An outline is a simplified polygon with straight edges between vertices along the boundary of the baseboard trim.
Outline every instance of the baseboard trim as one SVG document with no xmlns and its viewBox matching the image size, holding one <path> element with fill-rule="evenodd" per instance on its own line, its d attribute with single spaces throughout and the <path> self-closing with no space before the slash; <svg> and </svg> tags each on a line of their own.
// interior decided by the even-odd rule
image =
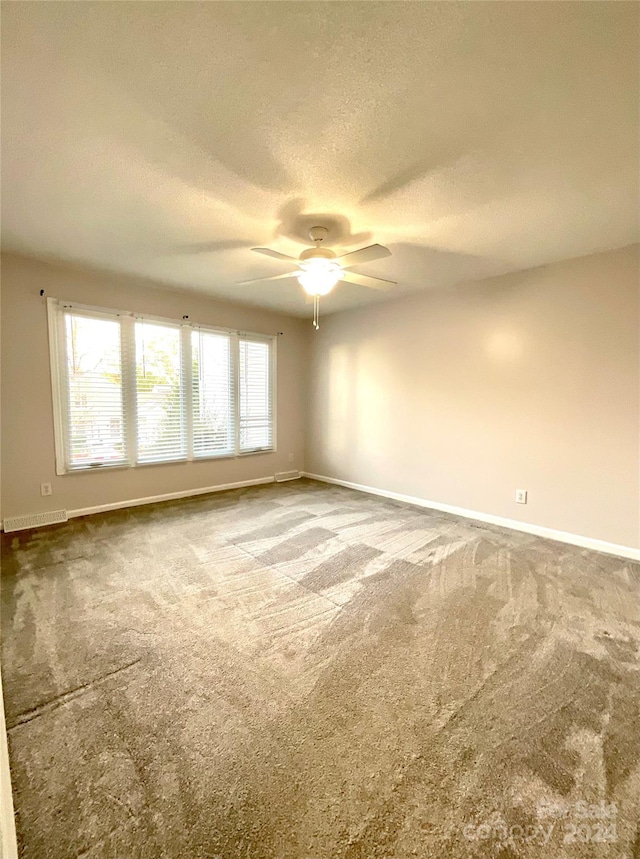
<svg viewBox="0 0 640 859">
<path fill-rule="evenodd" d="M 273 483 L 275 478 L 271 476 L 243 481 L 175 492 L 117 502 L 72 510 L 67 511 L 69 518 L 73 518 L 98 513 L 139 506 L 166 501 L 175 500 L 234 489 Z"/>
<path fill-rule="evenodd" d="M 2 681 L 0 676 L 0 855 L 5 859 L 18 859 L 18 851 L 10 772 L 2 687 Z"/>
<path fill-rule="evenodd" d="M 76 509 L 66 511 L 68 518 L 73 518 L 121 509 L 140 506 L 160 502 L 174 500 L 240 488 L 271 483 L 275 482 L 275 478 L 271 476 L 243 481 L 174 492 L 134 499 L 129 499 L 111 503 Z"/>
<path fill-rule="evenodd" d="M 625 546 L 550 528 L 464 508 L 380 489 L 309 472 L 302 472 L 302 476 L 315 480 L 341 486 L 362 492 L 426 508 L 432 509 L 491 524 L 600 552 L 634 560 L 640 562 L 640 549 Z"/>
</svg>

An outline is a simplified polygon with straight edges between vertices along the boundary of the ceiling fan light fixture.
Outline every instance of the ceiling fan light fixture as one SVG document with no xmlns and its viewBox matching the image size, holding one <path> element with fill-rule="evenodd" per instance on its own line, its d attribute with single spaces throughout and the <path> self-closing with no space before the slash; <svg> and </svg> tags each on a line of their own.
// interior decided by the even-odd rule
<svg viewBox="0 0 640 859">
<path fill-rule="evenodd" d="M 304 250 L 297 259 L 270 248 L 251 248 L 254 252 L 295 263 L 299 268 L 289 272 L 242 282 L 244 285 L 258 282 L 273 281 L 289 278 L 296 278 L 303 289 L 313 300 L 314 309 L 313 322 L 315 329 L 319 329 L 319 310 L 320 298 L 327 295 L 341 281 L 375 289 L 387 289 L 398 284 L 383 279 L 351 272 L 353 267 L 390 256 L 391 252 L 383 246 L 376 244 L 361 248 L 338 257 L 334 251 L 323 245 L 328 235 L 328 228 L 321 226 L 313 226 L 308 233 L 315 246 Z"/>
<path fill-rule="evenodd" d="M 303 270 L 298 277 L 298 281 L 308 295 L 315 296 L 322 296 L 328 294 L 335 286 L 340 281 L 342 274 L 341 268 L 329 260 L 323 258 L 307 259 L 302 266 Z"/>
</svg>

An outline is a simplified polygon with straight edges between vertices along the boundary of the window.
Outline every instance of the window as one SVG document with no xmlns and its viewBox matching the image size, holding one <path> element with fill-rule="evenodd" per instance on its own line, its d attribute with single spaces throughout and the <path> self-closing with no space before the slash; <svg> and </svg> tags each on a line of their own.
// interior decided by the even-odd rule
<svg viewBox="0 0 640 859">
<path fill-rule="evenodd" d="M 49 299 L 51 361 L 54 402 L 57 472 L 61 473 L 112 466 L 128 466 L 202 459 L 219 456 L 234 456 L 275 449 L 273 383 L 275 364 L 274 338 L 203 327 L 69 305 Z"/>
</svg>

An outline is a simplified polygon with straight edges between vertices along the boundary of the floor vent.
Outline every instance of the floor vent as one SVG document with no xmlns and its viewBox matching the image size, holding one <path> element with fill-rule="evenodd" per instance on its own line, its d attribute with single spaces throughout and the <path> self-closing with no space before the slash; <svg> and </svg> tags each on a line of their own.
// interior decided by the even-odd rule
<svg viewBox="0 0 640 859">
<path fill-rule="evenodd" d="M 3 528 L 5 532 L 10 532 L 32 528 L 40 527 L 46 525 L 68 521 L 67 510 L 58 510 L 44 513 L 27 515 L 3 519 Z"/>
<path fill-rule="evenodd" d="M 300 478 L 300 471 L 288 471 L 288 472 L 275 473 L 275 482 L 283 482 Z"/>
</svg>

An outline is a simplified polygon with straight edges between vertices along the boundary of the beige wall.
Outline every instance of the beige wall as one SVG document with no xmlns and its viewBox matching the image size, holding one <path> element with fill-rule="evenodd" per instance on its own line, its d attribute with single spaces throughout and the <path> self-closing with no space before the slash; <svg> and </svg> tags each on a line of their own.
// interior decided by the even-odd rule
<svg viewBox="0 0 640 859">
<path fill-rule="evenodd" d="M 14 255 L 2 255 L 2 513 L 5 517 L 62 508 L 70 510 L 269 476 L 280 471 L 303 468 L 303 430 L 306 359 L 306 326 L 303 321 L 277 314 L 208 299 L 191 292 L 164 289 L 153 283 L 59 265 L 50 265 Z M 50 297 L 179 319 L 187 313 L 193 321 L 263 333 L 284 332 L 277 342 L 277 452 L 235 458 L 56 476 L 47 327 L 46 300 L 39 297 L 40 288 Z M 53 496 L 43 498 L 40 494 L 41 482 L 53 483 Z M 294 463 L 289 462 L 289 453 L 294 453 Z"/>
<path fill-rule="evenodd" d="M 640 546 L 639 421 L 639 246 L 613 251 L 324 318 L 320 332 L 312 337 L 307 423 L 306 464 L 310 472 L 633 547 Z M 530 494 L 527 507 L 514 503 L 515 488 L 526 488 Z"/>
</svg>

